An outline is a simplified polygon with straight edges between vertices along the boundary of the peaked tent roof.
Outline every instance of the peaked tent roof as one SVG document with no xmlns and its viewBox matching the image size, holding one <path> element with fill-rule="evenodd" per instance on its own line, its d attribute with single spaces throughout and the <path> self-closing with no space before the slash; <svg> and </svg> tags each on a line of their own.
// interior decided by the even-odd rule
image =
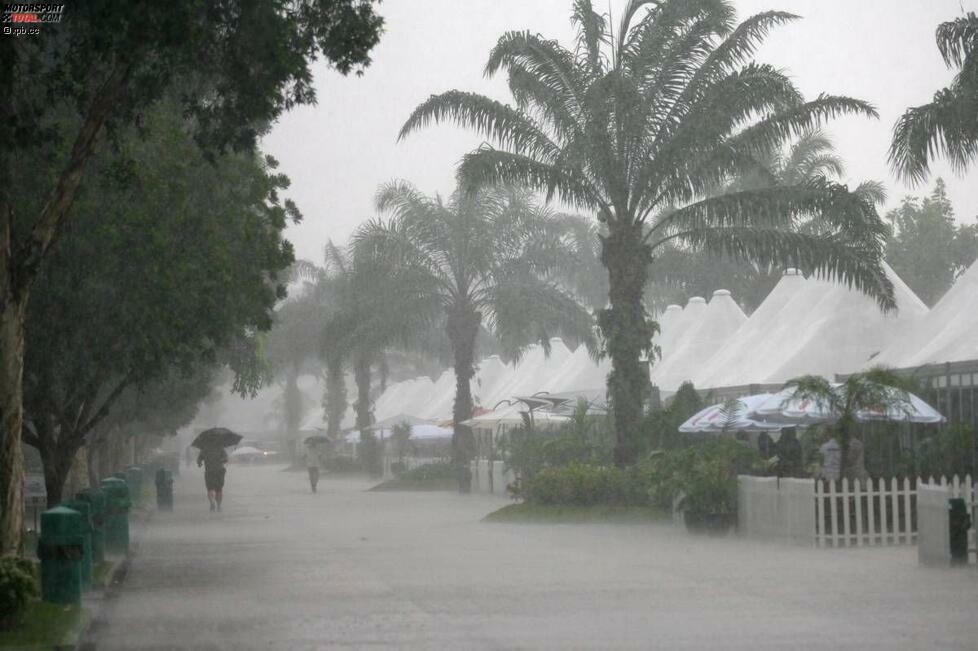
<svg viewBox="0 0 978 651">
<path fill-rule="evenodd" d="M 783 302 L 779 309 L 764 310 L 767 299 L 742 327 L 731 341 L 705 364 L 704 373 L 694 377 L 697 387 L 708 388 L 746 384 L 783 382 L 802 373 L 828 376 L 860 370 L 887 344 L 900 338 L 914 321 L 926 314 L 927 308 L 885 262 L 884 270 L 894 287 L 897 310 L 884 315 L 873 299 L 841 284 L 820 278 L 805 279 L 798 275 L 785 275 L 769 297 L 775 299 L 774 307 Z"/>
<path fill-rule="evenodd" d="M 693 305 L 694 313 L 702 310 L 702 316 L 695 316 L 686 333 L 676 340 L 675 349 L 658 364 L 653 365 L 650 376 L 653 383 L 662 389 L 673 392 L 685 381 L 689 380 L 697 369 L 727 342 L 748 319 L 733 299 L 729 290 L 721 289 L 715 291 L 711 300 L 703 310 L 698 303 Z"/>
<path fill-rule="evenodd" d="M 978 330 L 974 327 L 978 319 L 978 261 L 976 261 L 952 286 L 927 314 L 910 328 L 905 336 L 887 346 L 873 362 L 894 367 L 909 367 L 940 363 L 978 359 Z"/>
</svg>

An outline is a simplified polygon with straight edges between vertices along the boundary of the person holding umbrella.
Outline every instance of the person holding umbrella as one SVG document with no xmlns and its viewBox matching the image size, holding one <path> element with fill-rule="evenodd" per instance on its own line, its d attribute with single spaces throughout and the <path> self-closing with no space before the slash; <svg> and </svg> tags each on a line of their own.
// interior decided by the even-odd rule
<svg viewBox="0 0 978 651">
<path fill-rule="evenodd" d="M 305 456 L 309 479 L 312 492 L 316 494 L 321 467 L 325 465 L 324 458 L 323 448 L 330 440 L 323 436 L 312 436 L 305 439 L 305 443 L 306 449 Z"/>
<path fill-rule="evenodd" d="M 221 511 L 226 470 L 225 466 L 228 461 L 228 456 L 224 448 L 236 445 L 242 437 L 225 428 L 211 428 L 200 433 L 192 444 L 200 450 L 197 461 L 198 468 L 203 465 L 205 470 L 205 483 L 211 511 Z"/>
</svg>

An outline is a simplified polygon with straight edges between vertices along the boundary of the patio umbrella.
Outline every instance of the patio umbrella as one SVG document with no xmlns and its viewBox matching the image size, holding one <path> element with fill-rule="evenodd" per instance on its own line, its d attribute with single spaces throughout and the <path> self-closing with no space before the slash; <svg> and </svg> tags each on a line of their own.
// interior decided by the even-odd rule
<svg viewBox="0 0 978 651">
<path fill-rule="evenodd" d="M 717 433 L 747 431 L 776 431 L 786 427 L 795 426 L 792 423 L 758 420 L 747 417 L 756 407 L 769 399 L 772 394 L 764 393 L 744 397 L 709 406 L 696 413 L 679 427 L 679 431 L 686 433 Z"/>
<path fill-rule="evenodd" d="M 264 455 L 264 452 L 261 450 L 251 446 L 245 446 L 236 449 L 229 455 L 232 457 L 240 457 L 258 455 Z"/>
<path fill-rule="evenodd" d="M 241 441 L 243 437 L 226 428 L 216 427 L 202 431 L 194 440 L 191 445 L 197 448 L 202 449 L 210 447 L 219 447 L 223 448 L 235 446 Z"/>
<path fill-rule="evenodd" d="M 432 424 L 432 421 L 423 419 L 403 413 L 399 414 L 376 422 L 365 429 L 372 430 L 383 430 L 392 428 L 394 425 L 398 425 L 405 422 L 412 426 L 421 425 Z"/>
<path fill-rule="evenodd" d="M 308 437 L 304 440 L 304 444 L 309 445 L 328 444 L 332 442 L 330 438 L 326 436 L 322 435 L 314 435 Z"/>
<path fill-rule="evenodd" d="M 832 411 L 829 405 L 810 399 L 800 399 L 793 396 L 793 389 L 788 388 L 770 395 L 754 407 L 747 415 L 751 418 L 762 420 L 774 420 L 796 424 L 810 424 L 831 423 L 838 419 L 838 415 Z M 889 404 L 858 411 L 855 415 L 858 421 L 890 421 L 928 424 L 945 422 L 946 418 L 921 398 L 911 393 L 895 388 L 890 388 Z M 836 383 L 831 386 L 837 391 L 843 385 Z"/>
</svg>

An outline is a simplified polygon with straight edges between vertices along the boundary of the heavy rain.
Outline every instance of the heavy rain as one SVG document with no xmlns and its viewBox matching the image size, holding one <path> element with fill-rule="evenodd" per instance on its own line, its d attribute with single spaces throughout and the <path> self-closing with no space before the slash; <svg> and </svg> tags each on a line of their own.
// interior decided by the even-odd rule
<svg viewBox="0 0 978 651">
<path fill-rule="evenodd" d="M 978 135 L 978 2 L 974 0 L 529 0 L 214 0 L 3 3 L 0 62 L 0 649 L 148 650 L 153 649 L 978 649 Z"/>
</svg>

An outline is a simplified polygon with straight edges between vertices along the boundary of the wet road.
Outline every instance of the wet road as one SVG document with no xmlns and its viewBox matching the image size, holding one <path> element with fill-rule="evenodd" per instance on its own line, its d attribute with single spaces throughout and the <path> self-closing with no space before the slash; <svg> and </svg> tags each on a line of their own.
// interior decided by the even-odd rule
<svg viewBox="0 0 978 651">
<path fill-rule="evenodd" d="M 916 548 L 833 550 L 800 549 L 728 539 L 695 539 L 667 525 L 504 525 L 479 523 L 482 516 L 507 502 L 499 498 L 438 493 L 369 493 L 363 481 L 324 478 L 318 494 L 310 494 L 303 474 L 266 467 L 231 467 L 224 512 L 209 513 L 199 472 L 185 472 L 178 482 L 175 513 L 155 515 L 146 528 L 124 585 L 105 610 L 94 641 L 96 649 L 279 649 L 374 648 L 523 649 L 550 648 L 975 649 L 978 645 L 978 575 L 973 571 L 924 570 L 916 566 Z"/>
</svg>

